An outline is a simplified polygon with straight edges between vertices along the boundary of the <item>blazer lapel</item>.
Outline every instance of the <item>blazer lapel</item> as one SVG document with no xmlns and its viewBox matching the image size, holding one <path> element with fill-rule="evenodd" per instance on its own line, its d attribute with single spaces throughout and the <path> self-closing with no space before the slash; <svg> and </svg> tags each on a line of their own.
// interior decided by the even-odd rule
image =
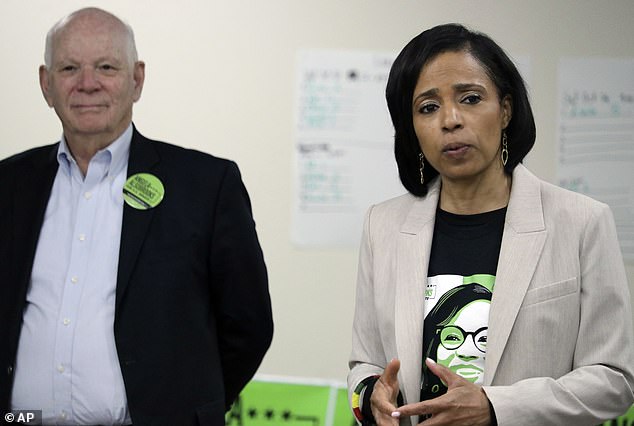
<svg viewBox="0 0 634 426">
<path fill-rule="evenodd" d="M 154 209 L 138 210 L 124 203 L 123 218 L 121 236 L 118 269 L 115 312 L 119 312 L 120 305 L 130 280 L 136 262 L 143 245 L 154 214 Z M 127 176 L 131 176 L 137 173 L 150 172 L 159 161 L 159 156 L 151 143 L 134 128 L 131 142 Z"/>
<path fill-rule="evenodd" d="M 488 343 L 484 384 L 489 385 L 493 380 L 512 328 L 542 252 L 547 235 L 543 217 L 540 183 L 524 166 L 518 165 L 513 174 L 512 188 L 506 218 L 496 276 L 496 281 L 489 316 Z"/>
<path fill-rule="evenodd" d="M 56 159 L 58 144 L 53 144 L 33 159 L 29 168 L 25 169 L 19 184 L 14 189 L 14 218 L 13 237 L 15 258 L 20 260 L 20 266 L 19 279 L 24 286 L 25 292 L 29 282 L 36 249 L 49 198 L 58 168 L 58 163 Z"/>
<path fill-rule="evenodd" d="M 427 278 L 428 263 L 433 233 L 436 207 L 438 203 L 439 189 L 439 179 L 430 188 L 427 196 L 414 202 L 410 211 L 400 231 L 397 246 L 396 263 L 395 329 L 397 352 L 401 365 L 399 379 L 407 401 L 412 402 L 419 399 L 422 365 L 422 341 L 424 310 L 424 297 Z"/>
<path fill-rule="evenodd" d="M 523 165 L 518 165 L 514 171 L 512 189 L 506 219 L 489 317 L 489 345 L 487 349 L 484 385 L 491 384 L 515 320 L 543 249 L 546 237 L 541 200 L 540 182 Z M 401 363 L 399 379 L 407 401 L 417 401 L 420 390 L 420 379 L 422 364 L 422 333 L 424 306 L 424 293 L 433 234 L 435 214 L 439 195 L 439 181 L 435 181 L 426 197 L 413 203 L 412 207 L 401 229 L 397 246 L 396 268 L 395 327 L 397 353 Z"/>
</svg>

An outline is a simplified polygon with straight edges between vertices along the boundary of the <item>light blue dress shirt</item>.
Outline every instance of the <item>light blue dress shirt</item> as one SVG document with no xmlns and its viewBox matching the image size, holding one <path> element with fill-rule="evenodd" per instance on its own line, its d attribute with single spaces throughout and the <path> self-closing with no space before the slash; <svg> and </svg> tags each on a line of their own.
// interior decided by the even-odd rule
<svg viewBox="0 0 634 426">
<path fill-rule="evenodd" d="M 58 150 L 59 167 L 53 185 L 37 247 L 17 355 L 11 404 L 13 409 L 42 410 L 44 424 L 84 424 L 117 425 L 130 423 L 124 384 L 116 350 L 113 331 L 116 286 L 123 207 L 122 190 L 126 177 L 132 130 L 131 124 L 119 138 L 92 158 L 84 178 L 63 137 Z"/>
</svg>

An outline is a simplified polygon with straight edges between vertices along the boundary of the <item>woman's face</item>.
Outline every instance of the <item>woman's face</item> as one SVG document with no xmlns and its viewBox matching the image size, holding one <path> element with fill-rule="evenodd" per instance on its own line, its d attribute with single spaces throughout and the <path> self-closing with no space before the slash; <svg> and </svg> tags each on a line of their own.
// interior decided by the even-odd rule
<svg viewBox="0 0 634 426">
<path fill-rule="evenodd" d="M 453 372 L 474 383 L 481 383 L 484 370 L 487 338 L 487 321 L 490 304 L 489 300 L 476 300 L 467 305 L 456 314 L 450 323 L 441 330 L 441 342 L 437 350 L 437 362 L 447 367 Z"/>
<path fill-rule="evenodd" d="M 413 125 L 420 145 L 426 160 L 436 169 L 444 180 L 471 180 L 503 174 L 500 152 L 502 130 L 508 125 L 511 117 L 511 101 L 508 96 L 500 100 L 496 87 L 478 61 L 467 51 L 441 53 L 424 65 L 415 88 L 412 101 Z"/>
</svg>

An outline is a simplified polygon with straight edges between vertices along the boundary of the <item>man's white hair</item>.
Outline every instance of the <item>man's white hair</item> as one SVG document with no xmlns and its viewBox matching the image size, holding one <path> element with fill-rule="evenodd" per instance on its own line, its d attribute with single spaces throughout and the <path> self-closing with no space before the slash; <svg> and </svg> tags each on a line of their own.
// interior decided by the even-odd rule
<svg viewBox="0 0 634 426">
<path fill-rule="evenodd" d="M 102 9 L 91 7 L 83 8 L 69 14 L 58 21 L 48 32 L 46 38 L 44 57 L 46 69 L 50 69 L 53 61 L 53 52 L 55 44 L 55 38 L 59 32 L 63 30 L 66 25 L 75 18 L 81 15 L 90 14 L 101 14 L 108 17 L 121 25 L 125 35 L 126 47 L 127 52 L 131 66 L 138 61 L 138 57 L 133 30 L 131 26 L 113 14 Z"/>
</svg>

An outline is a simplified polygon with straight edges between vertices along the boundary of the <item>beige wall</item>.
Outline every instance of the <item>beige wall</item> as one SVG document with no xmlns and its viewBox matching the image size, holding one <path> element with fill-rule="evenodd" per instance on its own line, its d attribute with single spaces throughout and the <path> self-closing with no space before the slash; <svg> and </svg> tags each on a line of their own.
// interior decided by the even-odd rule
<svg viewBox="0 0 634 426">
<path fill-rule="evenodd" d="M 136 31 L 139 54 L 148 66 L 144 93 L 135 110 L 135 123 L 146 135 L 237 160 L 252 198 L 254 211 L 269 270 L 276 325 L 275 341 L 261 368 L 260 373 L 326 378 L 344 380 L 347 369 L 357 257 L 357 250 L 298 250 L 290 244 L 293 144 L 293 88 L 295 52 L 302 48 L 332 48 L 396 50 L 425 28 L 444 22 L 463 22 L 490 35 L 512 54 L 531 56 L 531 92 L 538 129 L 538 142 L 525 163 L 537 174 L 550 181 L 555 177 L 556 108 L 557 102 L 556 69 L 559 56 L 594 55 L 634 57 L 634 1 L 540 0 L 525 1 L 455 0 L 450 2 L 415 0 L 271 0 L 95 1 L 4 0 L 0 1 L 0 83 L 2 123 L 0 157 L 56 140 L 61 132 L 56 116 L 45 106 L 37 82 L 37 67 L 42 61 L 44 36 L 49 27 L 62 15 L 82 6 L 95 5 L 108 9 L 126 19 Z M 630 284 L 634 289 L 634 263 L 627 266 Z"/>
</svg>

